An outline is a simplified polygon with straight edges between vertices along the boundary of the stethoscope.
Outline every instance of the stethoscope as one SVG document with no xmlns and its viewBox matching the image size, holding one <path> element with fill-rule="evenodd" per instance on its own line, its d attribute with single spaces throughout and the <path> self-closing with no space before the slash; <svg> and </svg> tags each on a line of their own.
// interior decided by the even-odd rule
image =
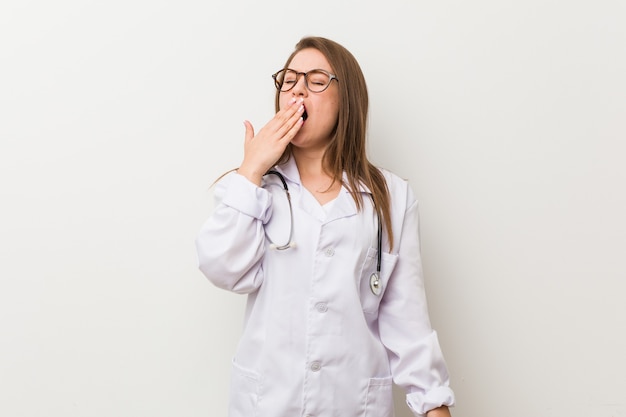
<svg viewBox="0 0 626 417">
<path fill-rule="evenodd" d="M 273 175 L 279 178 L 282 184 L 288 203 L 290 215 L 290 223 L 289 236 L 285 244 L 277 244 L 266 234 L 267 239 L 270 243 L 270 249 L 274 249 L 280 251 L 295 247 L 295 242 L 293 242 L 293 233 L 294 225 L 292 204 L 289 190 L 285 178 L 280 172 L 273 170 L 268 170 L 265 175 Z M 382 284 L 380 279 L 382 252 L 382 223 L 378 215 L 377 251 L 376 272 L 371 274 L 369 283 L 371 292 L 378 297 L 382 291 Z"/>
</svg>

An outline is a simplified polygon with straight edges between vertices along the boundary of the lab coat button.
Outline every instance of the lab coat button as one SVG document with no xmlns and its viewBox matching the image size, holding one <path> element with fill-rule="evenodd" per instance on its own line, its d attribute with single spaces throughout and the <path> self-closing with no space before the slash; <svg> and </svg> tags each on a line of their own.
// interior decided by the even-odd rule
<svg viewBox="0 0 626 417">
<path fill-rule="evenodd" d="M 324 302 L 319 302 L 317 303 L 316 303 L 315 307 L 318 312 L 323 313 L 327 311 L 328 309 L 327 304 Z"/>
<path fill-rule="evenodd" d="M 321 370 L 321 364 L 319 361 L 315 361 L 311 363 L 310 368 L 313 372 L 317 372 Z"/>
<path fill-rule="evenodd" d="M 334 256 L 335 252 L 333 248 L 331 247 L 330 247 L 326 249 L 325 254 L 327 257 L 331 257 Z"/>
</svg>

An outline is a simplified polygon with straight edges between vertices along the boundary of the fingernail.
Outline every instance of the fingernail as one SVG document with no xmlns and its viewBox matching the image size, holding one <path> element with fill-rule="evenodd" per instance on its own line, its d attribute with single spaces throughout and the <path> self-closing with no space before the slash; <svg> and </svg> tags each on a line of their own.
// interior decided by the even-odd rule
<svg viewBox="0 0 626 417">
<path fill-rule="evenodd" d="M 298 108 L 298 112 L 302 112 L 304 110 L 304 106 L 303 105 L 299 105 L 301 106 Z"/>
<path fill-rule="evenodd" d="M 290 104 L 292 104 L 296 102 L 296 98 L 294 97 L 290 100 Z"/>
</svg>

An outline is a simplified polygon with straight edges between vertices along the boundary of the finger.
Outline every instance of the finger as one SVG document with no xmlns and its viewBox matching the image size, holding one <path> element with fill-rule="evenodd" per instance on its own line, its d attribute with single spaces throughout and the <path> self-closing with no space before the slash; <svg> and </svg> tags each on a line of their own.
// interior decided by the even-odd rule
<svg viewBox="0 0 626 417">
<path fill-rule="evenodd" d="M 287 142 L 290 142 L 295 136 L 301 128 L 304 122 L 302 117 L 299 117 L 293 125 L 285 134 L 281 140 L 283 140 Z"/>
<path fill-rule="evenodd" d="M 247 120 L 246 120 L 243 122 L 245 127 L 245 141 L 247 142 L 253 139 L 254 135 L 254 129 L 251 123 Z"/>
<path fill-rule="evenodd" d="M 278 129 L 292 118 L 300 109 L 304 100 L 303 98 L 295 99 L 297 98 L 292 98 L 289 102 L 286 107 L 276 113 L 276 114 L 272 121 L 276 129 Z"/>
<path fill-rule="evenodd" d="M 302 115 L 304 111 L 304 106 L 301 104 L 299 104 L 295 111 L 288 116 L 285 115 L 287 118 L 281 121 L 280 125 L 276 126 L 276 133 L 278 139 L 283 139 L 291 130 L 295 126 L 302 122 Z"/>
</svg>

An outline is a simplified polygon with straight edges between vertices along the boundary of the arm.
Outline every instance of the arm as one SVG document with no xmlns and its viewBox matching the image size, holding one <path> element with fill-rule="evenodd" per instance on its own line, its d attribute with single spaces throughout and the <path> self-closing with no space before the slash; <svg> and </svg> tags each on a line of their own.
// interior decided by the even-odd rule
<svg viewBox="0 0 626 417">
<path fill-rule="evenodd" d="M 264 223 L 271 217 L 271 197 L 268 191 L 253 184 L 239 174 L 231 173 L 218 183 L 215 190 L 216 206 L 212 214 L 202 227 L 196 239 L 199 268 L 208 279 L 218 287 L 238 293 L 250 293 L 258 288 L 262 281 L 262 261 L 265 245 Z"/>
<path fill-rule="evenodd" d="M 199 267 L 206 277 L 218 287 L 240 293 L 249 293 L 258 289 L 262 282 L 262 260 L 265 247 L 264 225 L 271 216 L 271 195 L 260 187 L 264 173 L 273 166 L 282 154 L 290 141 L 302 126 L 302 99 L 297 100 L 294 98 L 281 110 L 255 135 L 253 127 L 249 121 L 245 121 L 244 159 L 236 174 L 227 175 L 216 187 L 216 207 L 210 218 L 206 221 L 196 239 Z"/>
<path fill-rule="evenodd" d="M 394 218 L 395 224 L 394 234 L 396 238 L 394 246 L 398 248 L 398 261 L 387 284 L 387 288 L 379 309 L 379 329 L 381 338 L 387 349 L 394 382 L 407 391 L 407 403 L 416 416 L 446 417 L 450 414 L 446 406 L 454 405 L 454 395 L 449 386 L 449 378 L 446 365 L 439 345 L 436 332 L 432 329 L 429 318 L 423 279 L 420 251 L 418 206 L 409 190 L 407 194 L 404 218 Z M 404 204 L 396 200 L 394 204 Z"/>
</svg>

